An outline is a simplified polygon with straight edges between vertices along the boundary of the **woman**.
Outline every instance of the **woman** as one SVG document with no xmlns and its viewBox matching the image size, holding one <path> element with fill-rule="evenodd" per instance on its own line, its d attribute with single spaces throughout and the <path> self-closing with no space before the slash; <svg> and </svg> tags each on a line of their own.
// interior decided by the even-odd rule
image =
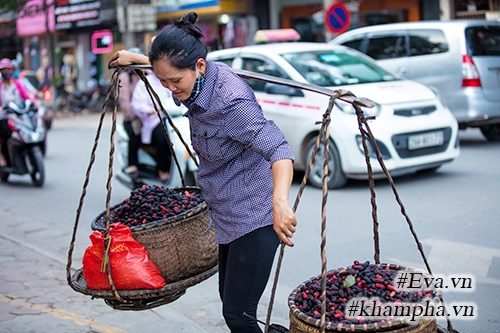
<svg viewBox="0 0 500 333">
<path fill-rule="evenodd" d="M 154 40 L 148 57 L 118 50 L 110 59 L 109 67 L 137 63 L 150 63 L 163 86 L 171 91 L 176 102 L 185 105 L 188 109 L 185 115 L 189 118 L 192 144 L 199 157 L 198 184 L 209 208 L 216 232 L 216 241 L 219 245 L 219 292 L 223 305 L 223 313 L 226 323 L 232 332 L 262 332 L 256 321 L 258 303 L 268 282 L 275 254 L 280 242 L 292 247 L 291 238 L 296 228 L 295 216 L 288 202 L 293 173 L 293 154 L 282 133 L 272 121 L 266 120 L 251 88 L 224 63 L 206 62 L 207 48 L 200 40 L 203 36 L 200 29 L 195 25 L 198 16 L 192 12 L 185 15 L 177 22 L 164 28 Z"/>
<path fill-rule="evenodd" d="M 139 75 L 132 68 L 119 74 L 120 85 L 119 105 L 123 115 L 123 126 L 128 136 L 128 164 L 124 171 L 127 174 L 132 177 L 137 177 L 139 173 L 138 164 L 139 166 L 138 156 L 138 152 L 141 145 L 141 129 L 142 125 L 141 121 L 133 111 L 131 105 L 132 94 L 136 85 L 140 79 Z M 141 50 L 137 48 L 132 48 L 128 50 L 135 53 L 143 54 Z"/>
<path fill-rule="evenodd" d="M 130 103 L 132 109 L 134 113 L 140 120 L 142 124 L 141 135 L 142 143 L 155 145 L 155 158 L 157 165 L 159 181 L 166 185 L 169 182 L 172 156 L 170 151 L 169 144 L 165 135 L 164 130 L 157 113 L 156 109 L 160 110 L 160 106 L 155 107 L 144 82 L 138 82 L 133 91 Z M 170 91 L 164 88 L 154 73 L 150 73 L 146 77 L 151 87 L 158 95 L 164 109 L 168 111 L 174 108 L 178 108 L 174 103 Z"/>
<path fill-rule="evenodd" d="M 0 59 L 0 70 L 2 78 L 0 82 L 0 143 L 2 143 L 1 147 L 0 162 L 0 167 L 10 164 L 6 143 L 12 132 L 9 126 L 3 110 L 10 102 L 14 102 L 18 104 L 25 100 L 29 100 L 33 102 L 39 107 L 39 102 L 35 100 L 34 96 L 31 96 L 21 82 L 13 78 L 14 66 L 11 60 L 7 58 Z"/>
</svg>

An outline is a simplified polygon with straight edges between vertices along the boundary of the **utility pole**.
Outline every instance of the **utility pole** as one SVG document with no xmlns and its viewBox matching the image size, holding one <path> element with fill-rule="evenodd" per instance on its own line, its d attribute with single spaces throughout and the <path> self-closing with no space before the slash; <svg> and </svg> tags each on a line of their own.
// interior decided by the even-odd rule
<svg viewBox="0 0 500 333">
<path fill-rule="evenodd" d="M 53 107 L 56 97 L 56 91 L 55 87 L 56 77 L 55 54 L 55 38 L 54 34 L 50 31 L 49 22 L 49 10 L 51 6 L 55 6 L 54 1 L 56 0 L 44 0 L 43 5 L 43 11 L 45 15 L 45 25 L 46 35 L 45 33 L 47 53 L 49 60 L 49 64 L 52 68 L 51 72 L 51 76 L 49 80 L 50 91 L 53 92 L 51 103 Z"/>
</svg>

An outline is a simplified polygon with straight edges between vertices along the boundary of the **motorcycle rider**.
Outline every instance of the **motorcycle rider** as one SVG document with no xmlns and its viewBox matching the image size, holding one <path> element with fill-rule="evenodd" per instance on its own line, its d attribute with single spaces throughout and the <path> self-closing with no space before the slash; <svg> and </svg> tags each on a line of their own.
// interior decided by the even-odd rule
<svg viewBox="0 0 500 333">
<path fill-rule="evenodd" d="M 157 164 L 158 176 L 160 182 L 167 184 L 170 179 L 171 160 L 172 160 L 170 148 L 161 123 L 150 95 L 147 90 L 145 83 L 141 81 L 136 86 L 132 95 L 131 106 L 134 112 L 142 121 L 141 139 L 143 144 L 151 144 L 155 146 L 155 159 Z M 158 95 L 163 107 L 166 111 L 179 107 L 174 104 L 171 92 L 162 85 L 154 73 L 150 73 L 146 77 L 151 87 Z M 159 106 L 157 110 L 161 112 Z"/>
<path fill-rule="evenodd" d="M 138 153 L 141 143 L 141 134 L 142 122 L 133 111 L 130 103 L 135 86 L 140 79 L 139 75 L 133 69 L 129 69 L 126 71 L 121 72 L 119 76 L 120 84 L 120 88 L 119 101 L 120 109 L 123 113 L 123 125 L 129 139 L 128 142 L 128 165 L 124 172 L 132 177 L 136 177 L 139 171 L 138 168 L 139 161 L 138 160 Z M 131 48 L 129 51 L 142 54 L 144 53 L 138 48 Z"/>
<path fill-rule="evenodd" d="M 39 106 L 37 101 L 29 93 L 19 80 L 13 78 L 14 67 L 11 60 L 7 58 L 0 59 L 0 70 L 2 77 L 0 84 L 0 134 L 1 144 L 0 167 L 5 166 L 10 164 L 9 156 L 6 143 L 13 131 L 9 127 L 7 121 L 8 120 L 3 109 L 11 102 L 19 103 L 22 101 L 29 100 L 35 103 L 35 105 Z"/>
</svg>

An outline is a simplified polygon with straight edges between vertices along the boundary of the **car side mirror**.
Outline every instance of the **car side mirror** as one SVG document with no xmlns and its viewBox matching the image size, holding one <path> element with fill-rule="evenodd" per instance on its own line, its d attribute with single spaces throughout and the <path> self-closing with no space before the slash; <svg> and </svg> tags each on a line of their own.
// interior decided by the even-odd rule
<svg viewBox="0 0 500 333">
<path fill-rule="evenodd" d="M 264 91 L 269 94 L 284 95 L 298 97 L 304 97 L 304 93 L 299 89 L 283 85 L 270 83 L 266 83 L 265 88 L 264 86 Z"/>
</svg>

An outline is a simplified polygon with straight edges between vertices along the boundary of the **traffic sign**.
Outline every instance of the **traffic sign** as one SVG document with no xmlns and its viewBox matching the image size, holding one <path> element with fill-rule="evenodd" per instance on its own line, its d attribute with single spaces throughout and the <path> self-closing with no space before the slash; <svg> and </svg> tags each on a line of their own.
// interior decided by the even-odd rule
<svg viewBox="0 0 500 333">
<path fill-rule="evenodd" d="M 330 31 L 334 33 L 339 34 L 346 31 L 349 27 L 350 23 L 350 14 L 346 6 L 341 2 L 336 2 L 331 5 L 325 13 L 325 23 L 327 27 Z"/>
</svg>

